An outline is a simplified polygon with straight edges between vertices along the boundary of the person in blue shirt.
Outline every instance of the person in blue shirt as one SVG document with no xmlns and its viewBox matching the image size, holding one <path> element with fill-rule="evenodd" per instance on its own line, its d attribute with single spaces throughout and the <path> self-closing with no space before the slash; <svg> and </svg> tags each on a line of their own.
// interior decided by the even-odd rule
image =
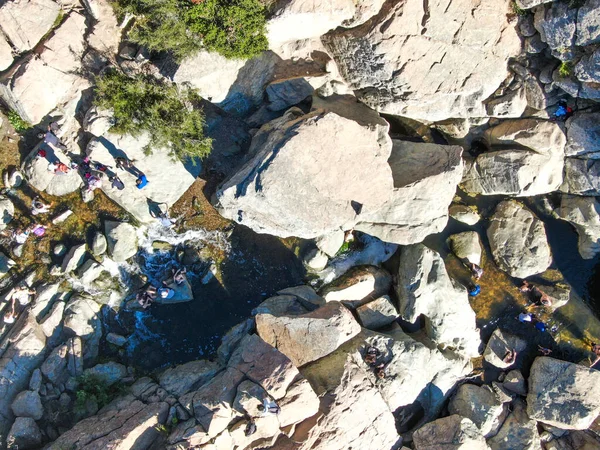
<svg viewBox="0 0 600 450">
<path fill-rule="evenodd" d="M 468 292 L 469 296 L 475 297 L 476 296 L 481 292 L 481 288 L 480 285 L 476 284 L 470 284 L 468 287 Z"/>
<path fill-rule="evenodd" d="M 148 181 L 145 175 L 143 174 L 141 174 L 137 179 L 136 181 L 136 185 L 138 189 L 142 189 L 144 187 L 148 184 Z"/>
</svg>

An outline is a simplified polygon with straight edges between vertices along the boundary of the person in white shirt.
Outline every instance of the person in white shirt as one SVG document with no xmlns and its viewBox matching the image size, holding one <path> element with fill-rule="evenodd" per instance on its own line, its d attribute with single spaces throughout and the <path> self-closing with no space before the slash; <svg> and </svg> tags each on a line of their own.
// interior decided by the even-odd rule
<svg viewBox="0 0 600 450">
<path fill-rule="evenodd" d="M 35 290 L 30 290 L 27 286 L 17 286 L 13 292 L 11 296 L 11 300 L 18 301 L 20 305 L 25 306 L 31 302 L 31 296 L 35 294 Z"/>
</svg>

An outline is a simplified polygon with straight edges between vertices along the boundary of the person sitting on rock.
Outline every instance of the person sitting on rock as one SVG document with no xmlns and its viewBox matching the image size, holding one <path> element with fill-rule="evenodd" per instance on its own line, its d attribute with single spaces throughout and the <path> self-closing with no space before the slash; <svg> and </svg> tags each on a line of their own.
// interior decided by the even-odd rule
<svg viewBox="0 0 600 450">
<path fill-rule="evenodd" d="M 262 416 L 266 416 L 270 414 L 274 414 L 275 415 L 279 414 L 281 410 L 279 406 L 273 401 L 267 398 L 263 398 L 263 404 L 257 406 L 258 411 L 260 412 Z"/>
<path fill-rule="evenodd" d="M 177 285 L 181 285 L 186 279 L 186 268 L 181 268 L 179 269 L 173 269 L 173 280 Z"/>
<path fill-rule="evenodd" d="M 20 305 L 24 306 L 28 305 L 31 301 L 31 296 L 37 293 L 36 291 L 31 289 L 24 285 L 19 285 L 21 286 L 16 287 L 11 295 L 11 300 L 18 301 Z"/>
<path fill-rule="evenodd" d="M 538 349 L 540 353 L 544 356 L 547 356 L 551 354 L 552 352 L 552 350 L 548 348 L 543 347 L 540 345 L 538 345 Z"/>
<path fill-rule="evenodd" d="M 364 356 L 364 361 L 371 366 L 375 366 L 377 358 L 379 355 L 379 351 L 376 347 L 372 346 L 369 346 L 366 351 L 365 358 Z"/>
<path fill-rule="evenodd" d="M 515 363 L 517 355 L 517 354 L 516 350 L 512 349 L 507 351 L 503 358 L 503 362 L 509 366 Z"/>
<path fill-rule="evenodd" d="M 109 180 L 111 182 L 111 186 L 112 188 L 116 188 L 118 190 L 123 190 L 125 187 L 124 183 L 122 181 L 117 175 L 110 177 Z"/>
<path fill-rule="evenodd" d="M 32 204 L 31 213 L 33 215 L 46 214 L 50 212 L 50 208 L 53 204 L 47 204 L 43 203 L 43 202 L 39 196 L 37 196 L 32 200 Z"/>
<path fill-rule="evenodd" d="M 524 280 L 522 286 L 518 289 L 522 292 L 527 294 L 532 302 L 537 305 L 546 306 L 551 306 L 552 302 L 549 296 L 540 289 Z"/>
<path fill-rule="evenodd" d="M 4 230 L 1 234 L 5 236 L 10 236 L 13 241 L 18 245 L 21 245 L 25 243 L 30 235 L 31 229 L 29 228 L 24 229 L 20 227 L 16 227 L 12 232 L 8 230 Z"/>
<path fill-rule="evenodd" d="M 566 100 L 563 99 L 558 102 L 556 111 L 554 113 L 554 119 L 560 121 L 565 121 L 572 116 L 574 112 L 572 108 L 568 106 L 568 104 Z"/>
<path fill-rule="evenodd" d="M 67 151 L 67 147 L 61 143 L 57 136 L 51 131 L 47 131 L 46 133 L 38 133 L 37 137 L 41 140 L 42 138 L 44 143 L 56 148 Z"/>
<path fill-rule="evenodd" d="M 385 378 L 385 365 L 383 362 L 375 367 L 375 373 L 378 378 L 381 379 Z"/>
<path fill-rule="evenodd" d="M 11 324 L 15 322 L 17 316 L 16 311 L 16 303 L 14 299 L 11 299 L 11 303 L 10 308 L 7 308 L 7 312 L 4 315 L 3 319 L 6 324 Z"/>
<path fill-rule="evenodd" d="M 147 291 L 142 291 L 144 292 L 139 292 L 136 296 L 136 298 L 138 302 L 144 309 L 148 308 L 151 304 L 153 300 L 151 296 L 149 295 Z"/>
<path fill-rule="evenodd" d="M 468 289 L 468 295 L 474 297 L 480 294 L 481 290 L 481 289 L 480 285 L 476 284 L 470 284 L 467 289 Z"/>
<path fill-rule="evenodd" d="M 86 172 L 84 176 L 85 177 L 88 184 L 88 190 L 91 191 L 102 186 L 102 182 L 99 177 L 96 176 L 91 174 L 90 172 Z"/>
<path fill-rule="evenodd" d="M 136 180 L 136 187 L 139 189 L 141 189 L 145 187 L 148 183 L 148 181 L 145 175 L 143 174 L 141 174 Z"/>
<path fill-rule="evenodd" d="M 247 423 L 244 432 L 245 436 L 248 437 L 252 435 L 257 431 L 257 427 L 256 424 L 252 418 L 250 418 Z"/>
<path fill-rule="evenodd" d="M 468 269 L 470 270 L 471 274 L 475 280 L 479 280 L 482 277 L 483 273 L 483 269 L 478 265 L 474 263 L 468 262 L 467 265 Z"/>
</svg>

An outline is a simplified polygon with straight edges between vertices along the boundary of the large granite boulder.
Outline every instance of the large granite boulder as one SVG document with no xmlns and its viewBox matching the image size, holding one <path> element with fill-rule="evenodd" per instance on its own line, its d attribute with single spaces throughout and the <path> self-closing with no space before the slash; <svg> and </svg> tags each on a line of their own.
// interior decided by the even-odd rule
<svg viewBox="0 0 600 450">
<path fill-rule="evenodd" d="M 42 418 L 44 411 L 39 393 L 37 391 L 25 390 L 18 394 L 12 403 L 11 408 L 15 416 L 20 417 L 29 417 L 35 420 L 39 420 Z"/>
<path fill-rule="evenodd" d="M 492 450 L 518 449 L 529 450 L 541 450 L 542 448 L 538 431 L 538 426 L 535 420 L 533 420 L 527 415 L 526 406 L 522 400 L 515 400 L 513 404 L 512 412 L 508 416 L 500 429 L 496 435 L 487 441 L 489 446 Z"/>
<path fill-rule="evenodd" d="M 498 205 L 487 229 L 487 235 L 494 260 L 499 267 L 514 277 L 523 278 L 542 272 L 548 268 L 552 260 L 551 250 L 548 244 L 543 222 L 528 209 L 516 201 L 512 200 L 505 200 Z"/>
<path fill-rule="evenodd" d="M 505 194 L 519 196 L 531 196 L 551 192 L 559 188 L 563 180 L 565 136 L 558 124 L 537 119 L 507 120 L 498 125 L 487 130 L 485 136 L 492 149 L 478 156 L 465 173 L 463 180 L 464 190 L 485 195 Z"/>
<path fill-rule="evenodd" d="M 416 244 L 402 248 L 398 273 L 397 292 L 399 304 L 399 311 L 402 318 L 410 322 L 415 322 L 422 314 L 426 319 L 426 333 L 436 344 L 453 349 L 467 356 L 473 357 L 479 354 L 480 337 L 475 322 L 475 314 L 469 303 L 467 292 L 465 288 L 456 284 L 449 276 L 443 260 L 439 254 L 421 244 Z"/>
<path fill-rule="evenodd" d="M 503 422 L 506 416 L 508 408 L 496 396 L 489 386 L 479 386 L 471 384 L 463 384 L 457 390 L 455 394 L 451 399 L 448 406 L 449 413 L 458 415 L 470 419 L 479 429 L 482 434 L 486 437 L 496 434 Z"/>
<path fill-rule="evenodd" d="M 600 251 L 600 205 L 595 197 L 582 197 L 576 196 L 562 195 L 560 207 L 557 209 L 557 213 L 560 218 L 569 222 L 575 229 L 578 235 L 578 247 L 580 255 L 585 259 L 593 259 Z"/>
<path fill-rule="evenodd" d="M 566 156 L 572 157 L 576 156 L 581 158 L 600 159 L 600 143 L 598 137 L 600 134 L 600 113 L 578 112 L 566 121 L 567 137 L 567 141 L 565 151 Z"/>
<path fill-rule="evenodd" d="M 532 365 L 529 380 L 529 386 L 527 398 L 527 414 L 533 419 L 563 429 L 587 429 L 600 413 L 600 399 L 595 388 L 600 381 L 600 371 L 573 363 L 548 357 L 537 357 Z"/>
<path fill-rule="evenodd" d="M 503 369 L 507 368 L 514 364 L 514 362 L 508 363 L 504 361 L 507 352 L 512 351 L 519 353 L 525 350 L 527 346 L 527 342 L 523 339 L 497 328 L 493 333 L 487 344 L 483 355 L 485 360 L 496 367 Z"/>
<path fill-rule="evenodd" d="M 26 449 L 24 450 L 39 448 L 42 442 L 42 435 L 41 431 L 33 418 L 27 417 L 17 417 L 9 432 L 6 442 L 10 448 Z"/>
<path fill-rule="evenodd" d="M 94 377 L 100 380 L 108 386 L 111 386 L 118 382 L 127 376 L 127 368 L 122 364 L 112 361 L 108 361 L 110 362 L 98 364 L 84 371 L 84 375 Z"/>
<path fill-rule="evenodd" d="M 596 159 L 565 158 L 565 165 L 564 182 L 560 189 L 564 192 L 572 194 L 591 196 L 600 196 L 600 161 Z"/>
<path fill-rule="evenodd" d="M 597 14 L 600 3 L 598 0 L 587 0 L 581 7 L 577 9 L 577 30 L 575 42 L 575 45 L 580 46 L 586 46 L 600 43 L 600 19 Z"/>
<path fill-rule="evenodd" d="M 285 397 L 280 400 L 278 404 L 282 410 L 278 416 L 279 423 L 282 428 L 302 421 L 315 415 L 319 410 L 319 399 L 308 381 L 303 378 L 290 385 L 286 393 Z"/>
<path fill-rule="evenodd" d="M 44 47 L 39 57 L 29 59 L 23 63 L 19 70 L 14 72 L 0 84 L 0 97 L 24 119 L 34 124 L 38 122 L 58 105 L 76 97 L 90 84 L 76 72 L 81 66 L 81 58 L 85 49 L 84 36 L 86 32 L 85 16 L 72 11 L 67 18 L 48 40 L 44 43 Z M 18 9 L 25 5 L 32 9 L 21 16 L 21 22 L 27 21 L 27 26 L 22 30 L 19 25 L 19 20 L 15 21 L 14 15 L 7 11 L 9 19 L 0 21 L 3 29 L 10 23 L 29 43 L 23 42 L 24 50 L 32 47 L 48 30 L 58 15 L 59 5 L 49 0 L 17 2 L 11 1 L 4 4 L 2 9 L 16 5 Z"/>
<path fill-rule="evenodd" d="M 465 232 L 459 233 L 450 236 L 447 241 L 451 250 L 459 259 L 463 260 L 465 259 L 470 262 L 479 265 L 481 264 L 481 258 L 482 252 L 481 245 L 478 233 L 473 231 L 469 231 Z"/>
<path fill-rule="evenodd" d="M 87 153 L 91 159 L 115 168 L 115 157 L 125 157 L 134 162 L 134 166 L 147 177 L 148 183 L 144 188 L 138 189 L 135 182 L 137 178 L 132 172 L 113 168 L 126 187 L 121 190 L 112 188 L 109 181 L 104 180 L 101 188 L 108 197 L 120 205 L 138 220 L 144 223 L 155 221 L 150 212 L 152 205 L 156 203 L 170 207 L 181 197 L 194 182 L 201 169 L 199 162 L 195 165 L 190 162 L 183 163 L 169 154 L 168 150 L 159 148 L 152 148 L 149 155 L 144 154 L 144 146 L 149 143 L 149 137 L 146 133 L 135 137 L 128 135 L 119 135 L 108 133 L 103 136 L 92 139 L 87 147 Z"/>
<path fill-rule="evenodd" d="M 12 52 L 12 48 L 4 36 L 0 36 L 0 71 L 3 71 L 10 67 L 14 59 Z M 1 136 L 3 137 L 3 131 Z"/>
<path fill-rule="evenodd" d="M 375 266 L 358 266 L 351 269 L 343 275 L 321 289 L 319 293 L 327 302 L 334 301 L 339 301 L 350 307 L 355 307 L 384 295 L 388 294 L 392 283 L 392 276 L 385 270 Z"/>
<path fill-rule="evenodd" d="M 128 223 L 122 222 L 106 221 L 104 225 L 109 254 L 114 261 L 119 262 L 125 261 L 137 253 L 138 243 L 136 230 L 134 226 Z"/>
<path fill-rule="evenodd" d="M 67 173 L 63 173 L 55 174 L 47 169 L 51 160 L 57 160 L 69 166 L 70 161 L 69 157 L 61 150 L 55 147 L 43 146 L 46 151 L 55 157 L 48 159 L 47 158 L 35 157 L 40 146 L 36 146 L 24 163 L 22 169 L 29 183 L 38 190 L 42 191 L 54 196 L 62 196 L 77 191 L 83 184 L 82 178 L 76 170 L 71 170 Z"/>
<path fill-rule="evenodd" d="M 519 54 L 521 45 L 516 29 L 506 18 L 510 8 L 510 1 L 483 0 L 475 7 L 468 1 L 453 2 L 450 6 L 440 3 L 428 3 L 425 8 L 418 0 L 401 1 L 396 0 L 385 3 L 378 14 L 362 25 L 351 29 L 338 29 L 323 36 L 322 40 L 337 64 L 343 77 L 361 100 L 375 109 L 386 113 L 408 117 L 419 120 L 438 121 L 453 117 L 486 117 L 485 99 L 489 98 L 505 79 L 508 59 Z"/>
<path fill-rule="evenodd" d="M 540 34 L 542 41 L 546 42 L 552 50 L 568 49 L 574 45 L 574 39 L 577 27 L 577 8 L 569 8 L 568 4 L 558 2 L 554 2 L 546 7 L 542 6 L 536 10 L 534 20 L 534 26 Z"/>
<path fill-rule="evenodd" d="M 378 210 L 362 214 L 355 229 L 377 237 L 385 241 L 404 245 L 421 242 L 426 236 L 442 231 L 448 222 L 448 208 L 456 191 L 456 187 L 461 180 L 463 172 L 462 147 L 394 140 L 391 154 L 388 160 L 392 173 L 394 189 L 389 199 Z"/>
<path fill-rule="evenodd" d="M 99 342 L 102 335 L 102 320 L 100 314 L 100 306 L 94 301 L 88 298 L 78 296 L 74 296 L 67 304 L 64 311 L 63 332 L 68 335 L 80 337 L 83 341 L 84 351 L 83 353 L 86 360 L 94 359 L 98 353 Z"/>
<path fill-rule="evenodd" d="M 266 124 L 253 138 L 250 153 L 254 156 L 220 187 L 216 194 L 217 205 L 222 215 L 257 231 L 282 237 L 295 236 L 305 238 L 315 238 L 341 228 L 351 228 L 364 214 L 377 209 L 388 199 L 392 191 L 392 176 L 387 160 L 390 150 L 389 140 L 380 140 L 380 126 L 363 125 L 334 113 L 316 111 L 303 116 L 300 110 L 292 108 L 282 117 Z"/>
<path fill-rule="evenodd" d="M 438 419 L 425 425 L 413 433 L 413 440 L 416 450 L 431 450 L 435 449 L 454 450 L 487 450 L 488 448 L 485 439 L 475 424 L 469 419 L 455 414 L 444 418 Z"/>
<path fill-rule="evenodd" d="M 77 245 L 70 248 L 68 253 L 64 257 L 61 268 L 62 273 L 68 274 L 78 268 L 82 263 L 86 253 L 86 243 Z"/>
<path fill-rule="evenodd" d="M 59 4 L 51 0 L 29 0 L 27 1 L 9 1 L 4 3 L 0 8 L 0 26 L 3 35 L 7 38 L 18 53 L 24 52 L 33 48 L 52 27 L 59 14 L 60 8 Z"/>
<path fill-rule="evenodd" d="M 115 12 L 112 6 L 108 0 L 82 0 L 83 4 L 91 16 L 95 19 L 91 31 L 87 37 L 87 42 L 90 47 L 98 51 L 102 54 L 114 54 L 118 49 L 121 38 L 122 30 L 119 26 Z"/>
<path fill-rule="evenodd" d="M 178 397 L 188 392 L 199 388 L 215 376 L 220 368 L 218 363 L 206 360 L 196 360 L 166 370 L 159 375 L 158 379 L 161 386 L 170 393 Z"/>
<path fill-rule="evenodd" d="M 300 366 L 325 356 L 336 350 L 339 346 L 353 337 L 360 332 L 360 326 L 353 317 L 351 312 L 339 303 L 333 301 L 316 310 L 303 315 L 291 316 L 274 316 L 270 314 L 257 314 L 256 319 L 257 332 L 267 343 L 276 347 L 292 361 L 296 366 Z"/>
<path fill-rule="evenodd" d="M 160 436 L 159 426 L 165 424 L 169 410 L 169 404 L 165 402 L 151 403 L 147 405 L 140 401 L 134 399 L 121 407 L 103 409 L 99 415 L 82 420 L 52 443 L 48 445 L 47 450 L 57 450 L 67 448 L 87 448 L 91 449 L 112 448 L 129 448 L 148 449 Z"/>
<path fill-rule="evenodd" d="M 376 299 L 357 308 L 356 313 L 360 322 L 363 327 L 374 330 L 390 324 L 398 318 L 398 314 L 397 310 L 389 296 L 385 295 Z"/>
</svg>

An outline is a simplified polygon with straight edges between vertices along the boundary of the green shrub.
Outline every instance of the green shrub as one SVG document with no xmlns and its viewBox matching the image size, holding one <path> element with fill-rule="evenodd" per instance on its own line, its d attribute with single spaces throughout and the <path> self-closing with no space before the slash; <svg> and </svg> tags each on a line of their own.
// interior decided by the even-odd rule
<svg viewBox="0 0 600 450">
<path fill-rule="evenodd" d="M 21 133 L 25 131 L 31 127 L 31 126 L 27 121 L 23 120 L 17 112 L 10 110 L 7 116 L 8 120 L 14 128 L 16 132 Z"/>
<path fill-rule="evenodd" d="M 517 3 L 513 0 L 511 5 L 514 13 L 519 16 L 523 16 L 527 14 L 527 10 L 525 10 L 519 7 Z"/>
<path fill-rule="evenodd" d="M 564 78 L 566 78 L 570 76 L 572 72 L 572 66 L 571 62 L 567 61 L 562 61 L 558 69 L 559 75 Z"/>
<path fill-rule="evenodd" d="M 129 34 L 130 38 L 154 51 L 169 51 L 179 60 L 198 51 L 202 48 L 217 52 L 226 57 L 244 59 L 252 57 L 267 49 L 265 8 L 259 0 L 173 0 L 117 0 L 116 9 L 120 14 L 129 13 L 135 14 L 137 18 Z"/>
<path fill-rule="evenodd" d="M 107 404 L 117 396 L 123 394 L 127 389 L 119 383 L 109 386 L 103 378 L 96 375 L 89 374 L 85 374 L 78 377 L 78 388 L 76 395 L 75 410 L 85 410 L 85 405 L 88 400 L 92 400 L 96 402 L 99 408 L 101 408 Z"/>
<path fill-rule="evenodd" d="M 179 90 L 175 85 L 163 83 L 150 76 L 139 76 L 132 78 L 113 70 L 97 80 L 95 94 L 95 104 L 102 108 L 112 109 L 115 120 L 112 130 L 118 133 L 128 133 L 136 136 L 145 131 L 149 133 L 151 140 L 144 150 L 149 154 L 151 147 L 169 148 L 172 156 L 176 157 L 183 161 L 189 158 L 204 158 L 211 152 L 212 140 L 204 136 L 204 117 L 201 111 L 192 106 L 201 99 L 192 90 L 186 89 Z"/>
</svg>

